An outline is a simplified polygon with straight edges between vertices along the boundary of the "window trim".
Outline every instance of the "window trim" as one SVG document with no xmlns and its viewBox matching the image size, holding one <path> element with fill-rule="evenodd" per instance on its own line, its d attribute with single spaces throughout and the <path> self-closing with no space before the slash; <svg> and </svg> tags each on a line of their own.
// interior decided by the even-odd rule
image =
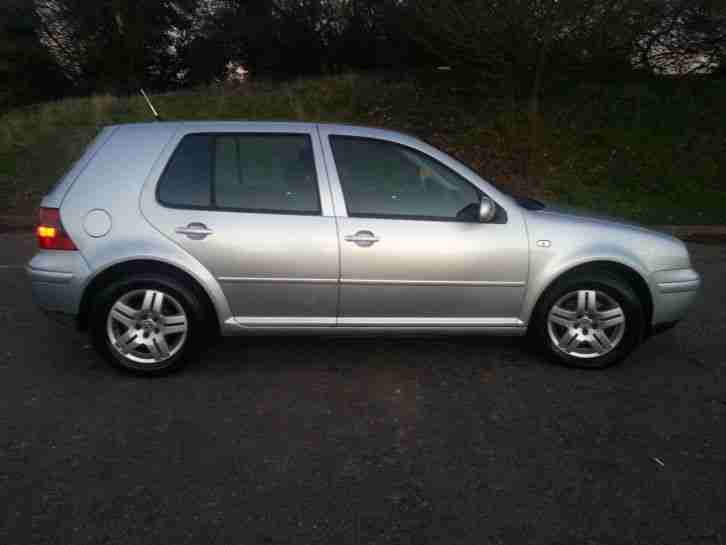
<svg viewBox="0 0 726 545">
<path fill-rule="evenodd" d="M 323 216 L 320 182 L 320 175 L 317 168 L 313 135 L 308 132 L 266 132 L 224 131 L 220 132 L 208 131 L 185 133 L 177 142 L 164 167 L 157 181 L 154 193 L 156 201 L 162 207 L 171 209 L 258 214 L 292 215 L 299 216 Z M 315 182 L 317 202 L 317 211 L 282 210 L 238 207 L 219 206 L 216 202 L 215 180 L 216 168 L 217 138 L 224 137 L 235 137 L 237 153 L 238 169 L 241 158 L 239 139 L 242 136 L 268 137 L 272 136 L 303 137 L 307 138 L 313 156 L 312 163 L 315 174 Z M 210 170 L 209 175 L 210 193 L 210 205 L 206 206 L 174 204 L 168 203 L 161 199 L 160 194 L 161 183 L 180 148 L 182 142 L 189 136 L 210 136 Z M 239 172 L 241 177 L 241 168 Z"/>
<path fill-rule="evenodd" d="M 368 141 L 387 144 L 406 149 L 423 156 L 447 171 L 452 173 L 458 178 L 473 188 L 480 198 L 486 194 L 485 192 L 462 175 L 429 154 L 415 147 L 395 141 L 376 137 L 344 134 L 331 132 L 327 136 L 331 156 L 342 195 L 346 213 L 349 218 L 366 219 L 380 219 L 458 223 L 470 224 L 479 222 L 466 219 L 436 216 L 425 216 L 401 214 L 356 213 L 351 212 L 343 181 L 340 175 L 333 145 L 333 139 Z M 496 220 L 488 223 L 506 223 L 506 214 L 502 220 Z M 498 209 L 498 217 L 505 210 L 495 202 Z"/>
</svg>

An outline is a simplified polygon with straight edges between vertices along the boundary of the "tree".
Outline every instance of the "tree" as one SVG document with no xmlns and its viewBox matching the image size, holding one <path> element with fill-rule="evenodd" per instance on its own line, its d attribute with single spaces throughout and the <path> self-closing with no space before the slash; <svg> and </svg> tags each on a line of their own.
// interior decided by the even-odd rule
<svg viewBox="0 0 726 545">
<path fill-rule="evenodd" d="M 649 24 L 642 17 L 644 8 L 654 1 L 629 0 L 421 0 L 415 3 L 416 23 L 414 34 L 421 44 L 448 64 L 461 65 L 478 71 L 482 79 L 505 81 L 516 91 L 525 89 L 533 100 L 538 96 L 547 73 L 580 71 L 584 69 L 601 69 L 604 64 L 628 64 L 635 42 Z"/>
<path fill-rule="evenodd" d="M 373 69 L 397 66 L 411 59 L 412 42 L 403 29 L 403 20 L 407 5 L 399 0 L 210 0 L 204 13 L 198 20 L 198 30 L 184 45 L 184 64 L 189 67 L 189 82 L 200 82 L 222 76 L 228 63 L 241 64 L 253 74 L 271 76 L 296 76 L 353 69 Z"/>
<path fill-rule="evenodd" d="M 660 0 L 420 0 L 414 3 L 415 23 L 412 34 L 418 41 L 446 64 L 459 66 L 471 72 L 474 79 L 486 81 L 489 85 L 504 86 L 513 97 L 526 95 L 530 130 L 530 151 L 538 148 L 538 128 L 540 113 L 540 99 L 546 83 L 564 75 L 589 73 L 600 77 L 604 74 L 613 75 L 615 70 L 631 70 L 634 45 L 647 29 L 652 27 L 652 19 L 645 17 Z"/>
<path fill-rule="evenodd" d="M 654 73 L 675 74 L 708 73 L 722 69 L 726 60 L 726 4 L 716 0 L 664 0 L 660 3 L 657 16 L 652 26 L 638 44 L 638 57 L 640 66 Z"/>
<path fill-rule="evenodd" d="M 179 68 L 175 52 L 176 41 L 192 23 L 198 0 L 97 0 L 93 2 L 82 0 L 37 0 L 37 7 L 43 26 L 42 39 L 80 91 L 102 90 L 122 93 L 135 92 L 141 84 L 162 87 L 172 84 Z"/>
<path fill-rule="evenodd" d="M 0 111 L 19 105 L 31 103 L 35 101 L 58 97 L 67 89 L 69 83 L 52 57 L 42 45 L 38 38 L 39 21 L 32 4 L 21 0 L 6 0 L 0 7 Z"/>
<path fill-rule="evenodd" d="M 405 23 L 410 10 L 407 4 L 398 0 L 341 0 L 333 3 L 336 23 L 333 27 L 333 35 L 329 45 L 329 59 L 335 66 L 368 69 L 375 69 L 395 67 L 415 63 L 417 47 L 405 29 Z"/>
</svg>

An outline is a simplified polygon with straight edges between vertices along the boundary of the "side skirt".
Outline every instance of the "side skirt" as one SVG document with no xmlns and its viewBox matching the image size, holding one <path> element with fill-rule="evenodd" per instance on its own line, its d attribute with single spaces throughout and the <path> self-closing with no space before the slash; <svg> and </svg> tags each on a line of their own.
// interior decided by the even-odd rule
<svg viewBox="0 0 726 545">
<path fill-rule="evenodd" d="M 443 319 L 411 318 L 407 319 L 395 318 L 376 319 L 370 318 L 361 319 L 345 318 L 281 318 L 235 317 L 226 321 L 222 333 L 227 336 L 246 335 L 277 335 L 281 334 L 302 335 L 343 335 L 347 336 L 382 335 L 442 335 L 469 334 L 512 336 L 526 335 L 527 325 L 519 319 L 480 319 L 458 318 Z"/>
</svg>

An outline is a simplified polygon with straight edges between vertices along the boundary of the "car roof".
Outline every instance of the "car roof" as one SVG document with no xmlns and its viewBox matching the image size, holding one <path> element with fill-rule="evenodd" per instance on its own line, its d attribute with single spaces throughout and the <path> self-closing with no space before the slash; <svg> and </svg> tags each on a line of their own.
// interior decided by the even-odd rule
<svg viewBox="0 0 726 545">
<path fill-rule="evenodd" d="M 371 126 L 340 123 L 322 123 L 278 120 L 274 121 L 228 120 L 203 120 L 187 121 L 182 120 L 178 121 L 157 121 L 130 123 L 125 123 L 109 125 L 108 128 L 115 128 L 132 127 L 136 129 L 147 127 L 151 129 L 160 125 L 173 128 L 192 129 L 196 126 L 208 132 L 210 127 L 217 126 L 228 130 L 232 127 L 247 128 L 265 127 L 270 128 L 278 128 L 282 131 L 293 128 L 306 129 L 317 127 L 333 132 L 337 129 L 354 130 L 358 131 L 399 136 L 403 136 L 419 140 L 418 136 L 409 133 Z"/>
</svg>

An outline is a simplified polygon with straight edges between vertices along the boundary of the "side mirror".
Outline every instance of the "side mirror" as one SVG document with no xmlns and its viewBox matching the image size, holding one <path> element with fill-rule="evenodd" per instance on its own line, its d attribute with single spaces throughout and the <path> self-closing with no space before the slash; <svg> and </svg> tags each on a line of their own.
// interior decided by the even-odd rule
<svg viewBox="0 0 726 545">
<path fill-rule="evenodd" d="M 479 221 L 482 223 L 488 223 L 492 221 L 495 217 L 497 213 L 497 207 L 495 203 L 486 195 L 482 195 L 479 207 Z"/>
</svg>

